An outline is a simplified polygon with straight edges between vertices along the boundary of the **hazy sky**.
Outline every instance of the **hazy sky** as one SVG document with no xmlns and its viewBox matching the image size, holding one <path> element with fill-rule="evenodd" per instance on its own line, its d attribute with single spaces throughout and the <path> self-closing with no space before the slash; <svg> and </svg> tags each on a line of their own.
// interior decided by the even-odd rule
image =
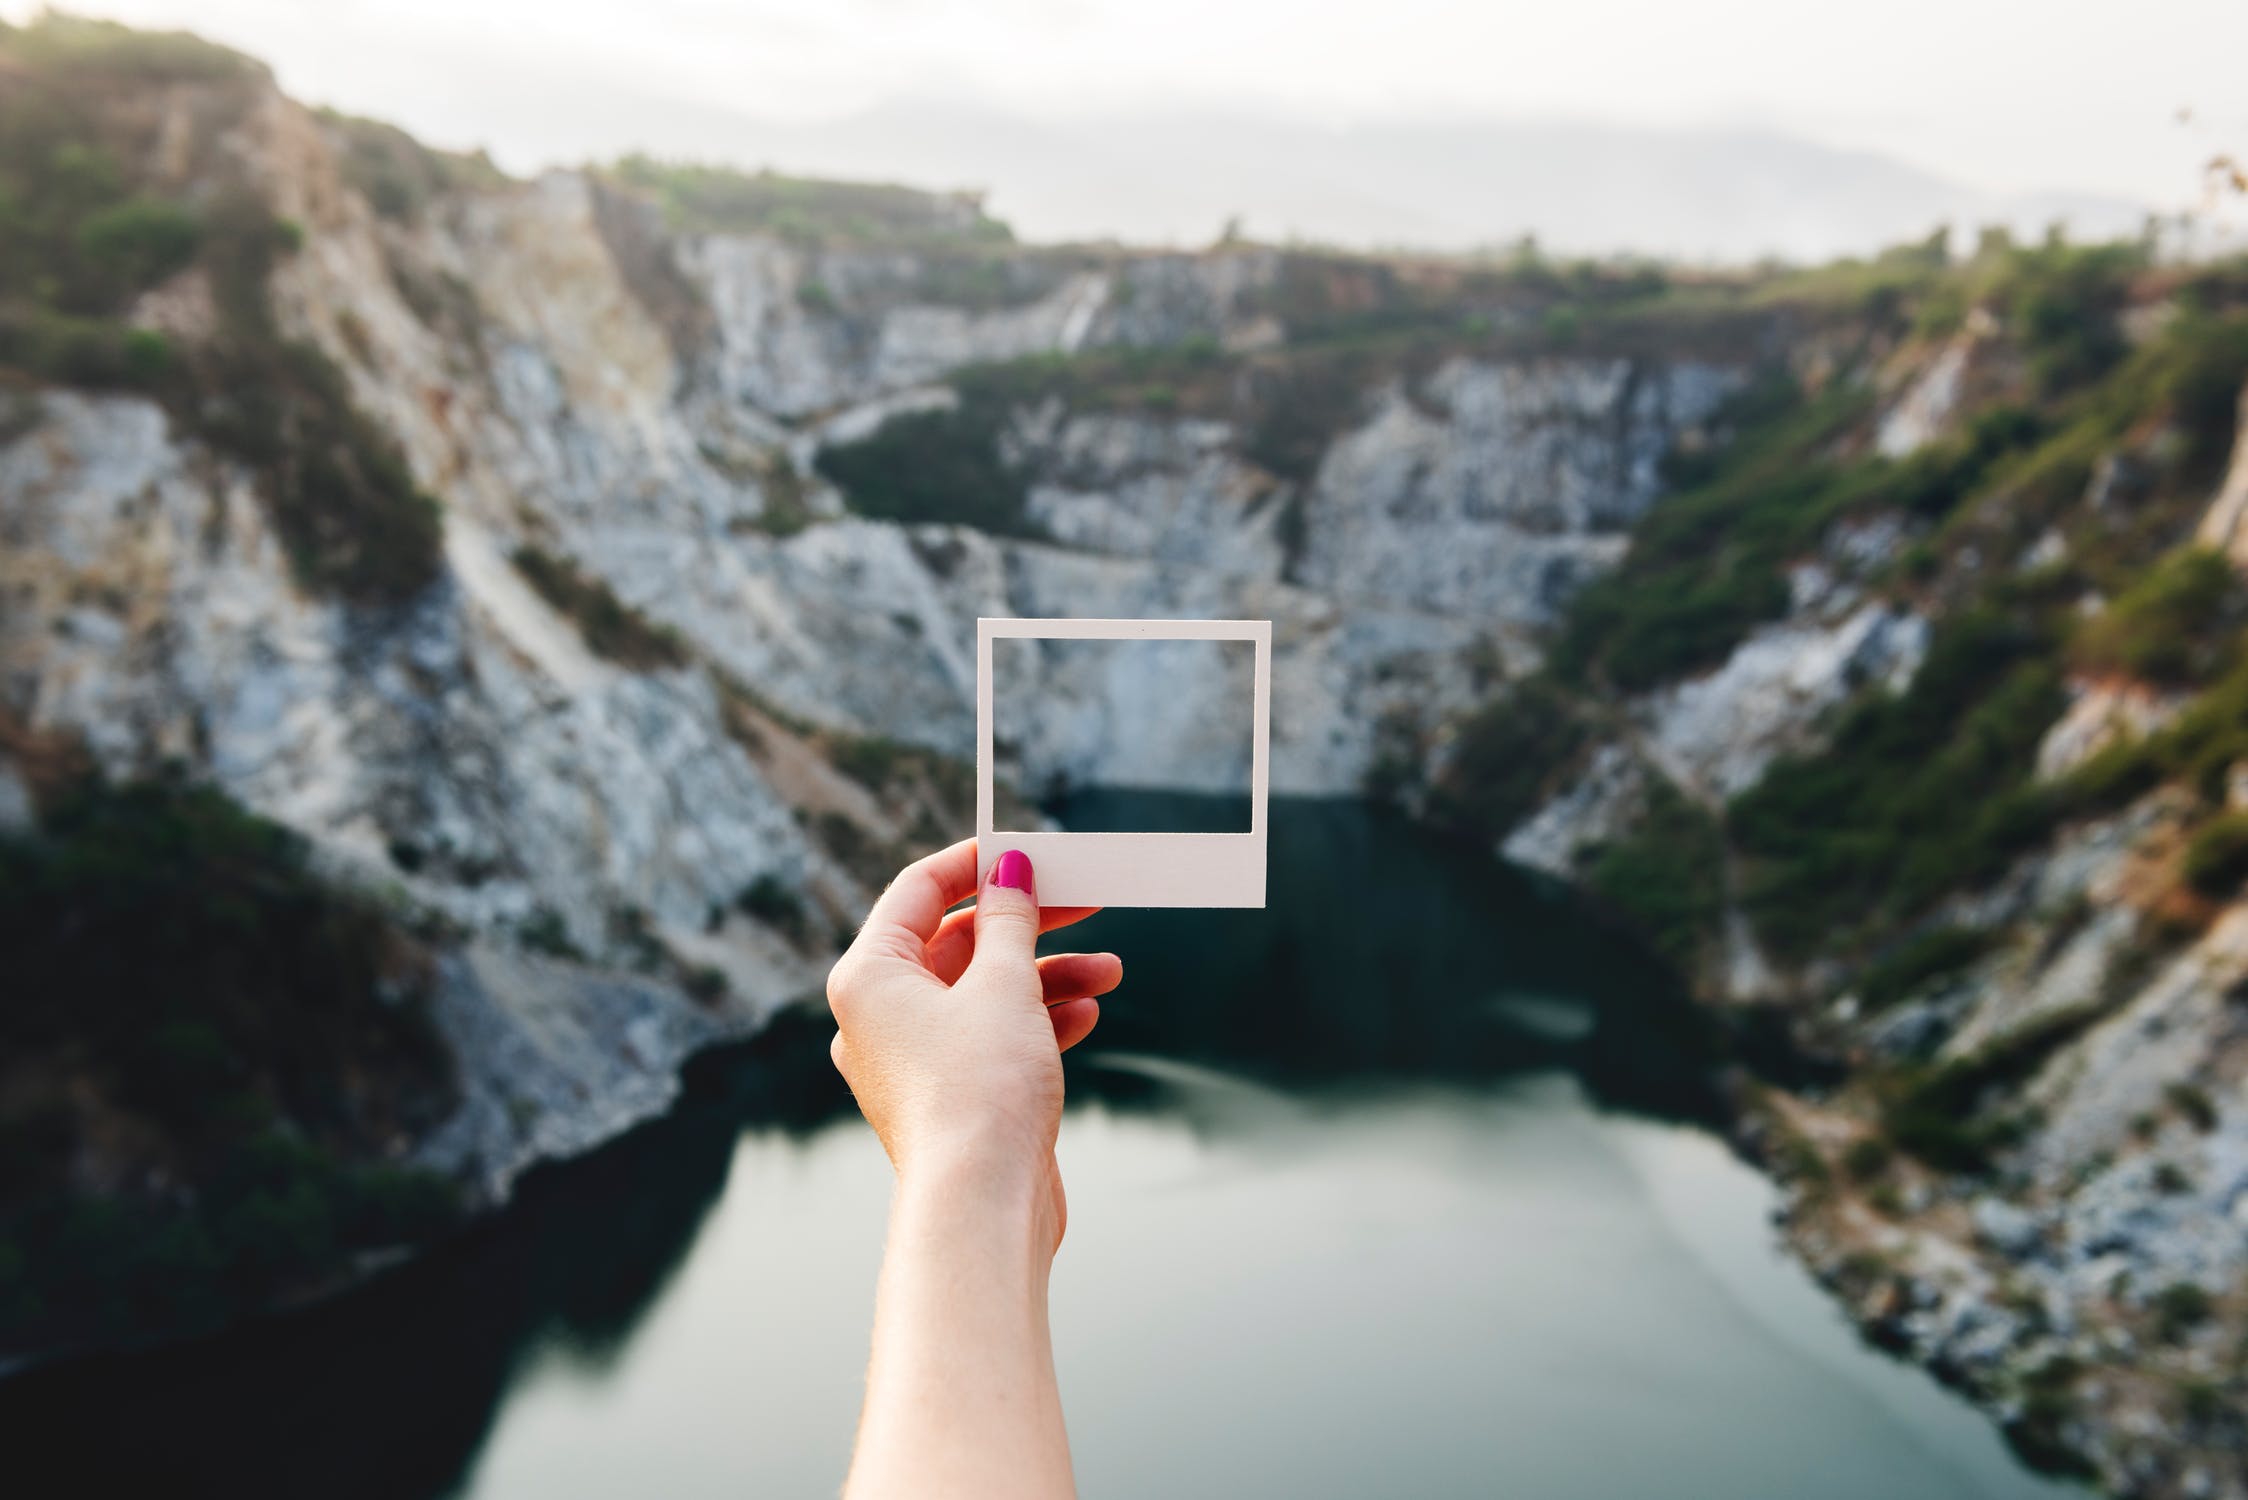
<svg viewBox="0 0 2248 1500">
<path fill-rule="evenodd" d="M 2195 194 L 2199 165 L 2218 147 L 2248 151 L 2248 0 L 1891 0 L 1846 5 L 1804 0 L 1563 0 L 1473 4 L 1442 0 L 85 0 L 75 8 L 149 25 L 186 26 L 265 57 L 298 96 L 394 120 L 448 145 L 486 144 L 513 169 L 541 166 L 568 147 L 524 100 L 537 94 L 579 102 L 619 151 L 631 148 L 635 99 L 802 120 L 840 115 L 898 99 L 965 101 L 1039 118 L 1212 105 L 1323 123 L 1540 117 L 1636 124 L 1752 124 L 1889 154 L 1982 189 L 2090 191 L 2175 206 Z M 0 13 L 22 19 L 36 4 L 0 0 Z"/>
</svg>

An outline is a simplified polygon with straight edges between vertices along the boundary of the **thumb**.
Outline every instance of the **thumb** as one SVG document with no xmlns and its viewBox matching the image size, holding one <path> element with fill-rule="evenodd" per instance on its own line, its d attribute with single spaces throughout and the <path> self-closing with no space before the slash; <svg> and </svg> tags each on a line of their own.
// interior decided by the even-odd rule
<svg viewBox="0 0 2248 1500">
<path fill-rule="evenodd" d="M 1002 851 L 990 869 L 975 908 L 975 940 L 970 974 L 1020 973 L 1035 995 L 1035 945 L 1039 930 L 1039 915 L 1031 860 L 1019 850 Z"/>
</svg>

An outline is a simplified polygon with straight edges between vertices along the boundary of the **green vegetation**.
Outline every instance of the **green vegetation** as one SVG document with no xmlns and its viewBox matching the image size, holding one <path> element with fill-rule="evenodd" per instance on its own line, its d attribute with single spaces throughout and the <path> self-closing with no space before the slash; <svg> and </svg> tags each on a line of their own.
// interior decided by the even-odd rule
<svg viewBox="0 0 2248 1500">
<path fill-rule="evenodd" d="M 573 962 L 583 962 L 586 956 L 570 935 L 568 924 L 561 914 L 550 907 L 539 905 L 519 925 L 517 936 L 525 947 L 550 957 Z"/>
<path fill-rule="evenodd" d="M 2219 1121 L 2218 1110 L 2210 1095 L 2204 1090 L 2190 1083 L 2179 1081 L 2168 1085 L 2165 1091 L 2166 1101 L 2195 1129 L 2203 1133 L 2213 1132 Z"/>
<path fill-rule="evenodd" d="M 1005 224 L 985 214 L 979 194 L 937 193 L 902 186 L 796 178 L 770 172 L 746 173 L 723 167 L 667 162 L 634 154 L 606 169 L 611 180 L 654 199 L 674 229 L 690 232 L 749 232 L 769 234 L 813 246 L 848 245 L 914 249 L 937 249 L 1008 244 L 1013 237 Z"/>
<path fill-rule="evenodd" d="M 1879 1178 L 1887 1171 L 1894 1159 L 1894 1151 L 1888 1142 L 1878 1137 L 1868 1136 L 1855 1139 L 1843 1154 L 1843 1168 L 1853 1180 L 1863 1183 Z"/>
<path fill-rule="evenodd" d="M 583 639 L 593 652 L 628 669 L 639 671 L 667 670 L 684 665 L 689 658 L 677 633 L 653 623 L 618 599 L 605 583 L 582 572 L 571 560 L 529 544 L 514 550 L 512 560 L 519 572 L 550 605 L 576 623 Z"/>
<path fill-rule="evenodd" d="M 809 913 L 800 893 L 777 876 L 766 874 L 758 877 L 736 897 L 735 907 L 743 913 L 801 941 L 808 929 Z"/>
<path fill-rule="evenodd" d="M 2099 1017 L 2098 1006 L 2057 1013 L 1994 1040 L 1973 1055 L 1932 1065 L 1905 1065 L 1892 1069 L 1876 1083 L 1885 1137 L 1899 1149 L 1940 1171 L 1981 1174 L 1989 1169 L 1996 1154 L 2018 1142 L 2030 1122 L 2021 1116 L 1990 1112 L 1985 1107 L 2004 1089 L 2021 1084 Z"/>
<path fill-rule="evenodd" d="M 1996 935 L 1984 930 L 1945 925 L 1919 932 L 1892 947 L 1865 968 L 1858 978 L 1856 990 L 1861 1007 L 1869 1012 L 1883 1010 L 1918 993 L 1934 981 L 1957 973 L 1984 955 L 1993 945 Z"/>
<path fill-rule="evenodd" d="M 1541 675 L 1517 682 L 1459 726 L 1450 753 L 1431 792 L 1431 815 L 1457 830 L 1487 842 L 1501 837 L 1538 807 L 1563 775 L 1573 769 L 1594 735 L 1582 704 L 1553 680 Z"/>
<path fill-rule="evenodd" d="M 2064 1433 L 2079 1411 L 2073 1389 L 2084 1371 L 2078 1360 L 2064 1355 L 2053 1357 L 2023 1376 L 2021 1412 L 2005 1428 L 2006 1439 L 2025 1463 L 2039 1472 L 2090 1479 L 2097 1470 Z"/>
<path fill-rule="evenodd" d="M 2205 896 L 2222 897 L 2231 895 L 2248 875 L 2248 812 L 2234 812 L 2218 816 L 2202 826 L 2188 844 L 2183 867 L 2186 880 Z"/>
<path fill-rule="evenodd" d="M 268 70 L 259 62 L 187 32 L 140 31 L 112 21 L 85 18 L 50 10 L 28 25 L 17 29 L 0 21 L 0 50 L 27 66 L 86 81 L 125 80 L 137 85 L 190 82 L 234 82 L 264 78 Z"/>
<path fill-rule="evenodd" d="M 1554 655 L 1555 669 L 1569 682 L 1635 692 L 1717 664 L 1758 625 L 1783 614 L 1790 600 L 1785 566 L 1812 546 L 1831 523 L 1854 512 L 1883 506 L 1934 519 L 1948 511 L 1982 472 L 2023 435 L 2011 419 L 1985 421 L 1965 440 L 1897 464 L 1875 458 L 1840 464 L 1824 457 L 1839 435 L 1866 415 L 1866 394 L 1840 384 L 1814 399 L 1782 375 L 1761 378 L 1729 402 L 1718 423 L 1735 434 L 1722 448 L 1675 456 L 1666 476 L 1677 489 L 1639 525 L 1623 566 L 1585 588 L 1573 603 Z"/>
<path fill-rule="evenodd" d="M 1643 815 L 1622 838 L 1590 850 L 1584 864 L 1588 888 L 1625 914 L 1656 951 L 1682 970 L 1690 971 L 1720 927 L 1723 909 L 1725 852 L 1714 816 L 1659 778 L 1652 783 Z"/>
<path fill-rule="evenodd" d="M 2248 620 L 2248 593 L 2223 555 L 2204 548 L 2186 548 L 2163 559 L 2137 579 L 2080 630 L 2072 646 L 2072 658 L 2081 670 L 2115 672 L 2162 685 L 2195 686 L 2222 675 L 2236 657 L 2240 629 Z"/>
<path fill-rule="evenodd" d="M 1831 378 L 1813 391 L 1772 369 L 1743 389 L 1714 420 L 1718 440 L 1665 460 L 1670 493 L 1637 527 L 1625 562 L 1576 596 L 1537 688 L 1542 712 L 1527 726 L 1508 713 L 1511 690 L 1460 727 L 1461 756 L 1434 788 L 1438 815 L 1493 836 L 1517 824 L 1579 760 L 1602 701 L 1649 691 L 1719 664 L 1755 629 L 1788 609 L 1788 573 L 1846 518 L 1883 515 L 1921 526 L 1924 537 L 1871 582 L 1937 621 L 1928 661 L 1901 695 L 1869 687 L 1832 723 L 1824 749 L 1784 758 L 1727 810 L 1722 835 L 1740 855 L 1739 897 L 1762 939 L 1782 959 L 1871 957 L 1857 985 L 1866 1007 L 1891 1005 L 1980 956 L 1989 939 L 1951 928 L 1910 932 L 1943 895 L 1993 880 L 2066 818 L 2117 806 L 2166 779 L 2188 779 L 2215 811 L 2229 767 L 2248 760 L 2248 595 L 2223 559 L 2178 545 L 2207 501 L 2207 481 L 2229 452 L 2248 352 L 2248 285 L 2197 272 L 2162 331 L 2132 348 L 2120 319 L 2150 269 L 2140 246 L 2017 245 L 1991 234 L 1971 259 L 1954 265 L 1934 241 L 1866 261 L 1728 282 L 1675 278 L 1628 303 L 1633 318 L 1675 317 L 1690 308 L 1850 309 L 1867 337 L 1947 336 L 1982 306 L 2030 375 L 2009 397 L 1976 396 L 1958 435 L 1896 462 L 1863 451 L 1873 397 L 1866 382 Z M 2203 691 L 2170 729 L 2104 753 L 2056 787 L 2034 784 L 2035 748 L 2062 709 L 2065 668 Z M 2248 872 L 2248 839 L 2217 818 L 2195 840 L 2194 879 L 2203 890 L 2231 892 Z M 2049 530 L 2065 542 L 2057 560 L 2027 572 L 2013 565 Z M 2096 469 L 2122 455 L 2108 500 L 2084 503 Z M 1681 950 L 1675 910 L 1657 902 L 1666 948 Z M 2087 619 L 2077 606 L 2094 593 L 2112 602 Z M 1525 286 L 1539 271 L 1526 259 L 1508 273 Z"/>
<path fill-rule="evenodd" d="M 1942 623 L 1910 688 L 1900 696 L 1874 695 L 1845 715 L 1824 752 L 1781 760 L 1730 808 L 1729 829 L 1752 862 L 1744 887 L 1745 905 L 1766 941 L 1786 957 L 1848 951 L 1858 939 L 1913 917 L 1944 892 L 1991 878 L 2047 830 L 2049 810 L 2027 787 L 2037 745 L 2065 703 L 2048 637 L 2036 625 L 1989 612 L 1971 612 Z"/>
<path fill-rule="evenodd" d="M 155 161 L 158 115 L 113 107 L 115 99 L 151 81 L 194 81 L 211 89 L 208 130 L 249 106 L 248 83 L 264 75 L 254 64 L 189 37 L 137 33 L 102 23 L 51 16 L 29 27 L 0 33 L 0 194 L 0 371 L 36 380 L 141 391 L 164 401 L 184 428 L 251 467 L 300 580 L 355 603 L 392 603 L 412 595 L 436 573 L 441 528 L 436 504 L 417 490 L 395 444 L 353 407 L 344 377 L 320 352 L 279 332 L 265 285 L 275 259 L 296 250 L 300 232 L 276 220 L 251 188 L 235 182 L 195 195 L 123 164 Z M 206 273 L 220 323 L 209 343 L 186 348 L 126 320 L 138 296 L 193 265 Z"/>
<path fill-rule="evenodd" d="M 2016 252 L 2006 264 L 1995 300 L 2027 351 L 2033 383 L 2042 395 L 2057 395 L 2093 381 L 2113 370 L 2129 349 L 2119 323 L 2134 279 L 2149 264 L 2146 248 L 2133 244 L 2070 245 L 2056 237 L 2042 247 Z"/>
<path fill-rule="evenodd" d="M 2232 1401 L 2225 1387 L 2214 1381 L 2191 1380 L 2181 1383 L 2179 1390 L 2181 1410 L 2189 1423 L 2204 1427 L 2214 1425 L 2231 1412 L 2239 1409 Z"/>
<path fill-rule="evenodd" d="M 419 222 L 431 204 L 447 193 L 464 187 L 497 185 L 507 178 L 485 153 L 461 154 L 433 150 L 392 125 L 324 109 L 320 120 L 336 150 L 345 179 L 366 198 L 378 216 L 404 223 Z"/>
<path fill-rule="evenodd" d="M 2180 294 L 2186 303 L 2166 327 L 2159 345 L 2160 361 L 2152 382 L 2157 403 L 2187 439 L 2186 468 L 2191 478 L 2214 478 L 2231 453 L 2241 392 L 2248 383 L 2248 315 L 2205 304 L 2190 287 Z"/>
<path fill-rule="evenodd" d="M 2158 1335 L 2166 1342 L 2181 1343 L 2197 1327 L 2209 1320 L 2214 1311 L 2214 1298 L 2203 1287 L 2191 1282 L 2178 1282 L 2164 1288 L 2151 1299 Z"/>
<path fill-rule="evenodd" d="M 10 1002 L 0 1013 L 0 1345 L 208 1326 L 296 1285 L 337 1273 L 353 1252 L 431 1236 L 452 1221 L 449 1184 L 378 1164 L 399 1132 L 432 1123 L 449 1101 L 448 1059 L 419 999 L 421 958 L 379 912 L 316 881 L 298 839 L 206 790 L 159 781 L 115 788 L 87 782 L 53 800 L 39 835 L 0 838 L 0 937 L 11 957 Z"/>
<path fill-rule="evenodd" d="M 2143 739 L 2122 741 L 2092 757 L 2067 778 L 2058 793 L 2058 800 L 2073 813 L 2115 808 L 2166 780 L 2182 781 L 2213 806 L 2223 803 L 2225 774 L 2231 766 L 2248 759 L 2248 665 L 2242 665 L 2195 698 L 2172 724 Z"/>
<path fill-rule="evenodd" d="M 396 603 L 412 597 L 434 577 L 441 561 L 442 523 L 438 502 L 418 489 L 396 444 L 352 404 L 344 374 L 313 345 L 254 335 L 217 346 L 200 361 L 194 389 L 178 395 L 199 435 L 252 465 L 260 475 L 260 491 L 300 580 L 357 604 Z"/>
<path fill-rule="evenodd" d="M 1027 490 L 1023 477 L 1001 455 L 999 437 L 1006 409 L 983 392 L 970 388 L 956 408 L 912 413 L 891 419 L 861 441 L 822 449 L 816 461 L 819 472 L 839 487 L 853 510 L 865 516 L 901 522 L 958 524 L 1002 535 L 1039 535 L 1026 512 Z"/>
<path fill-rule="evenodd" d="M 1307 353 L 1259 372 L 1251 387 L 1255 408 L 1244 433 L 1242 455 L 1277 477 L 1301 484 L 1310 482 L 1333 439 L 1360 422 L 1370 393 L 1380 377 L 1380 366 L 1366 351 L 1346 350 Z"/>
</svg>

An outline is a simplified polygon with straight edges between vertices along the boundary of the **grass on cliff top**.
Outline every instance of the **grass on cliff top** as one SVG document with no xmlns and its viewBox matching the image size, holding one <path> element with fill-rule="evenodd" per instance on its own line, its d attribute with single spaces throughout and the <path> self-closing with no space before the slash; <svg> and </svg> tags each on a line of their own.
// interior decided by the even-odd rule
<svg viewBox="0 0 2248 1500">
<path fill-rule="evenodd" d="M 49 10 L 20 28 L 0 20 L 0 60 L 12 60 L 21 65 L 85 79 L 129 80 L 141 84 L 251 80 L 269 77 L 269 69 L 254 59 L 185 31 L 141 31 L 116 22 Z"/>
<path fill-rule="evenodd" d="M 500 185 L 510 180 L 482 149 L 469 153 L 444 152 L 425 145 L 396 126 L 323 108 L 319 113 L 321 124 L 337 154 L 339 167 L 347 182 L 365 197 L 378 216 L 404 223 L 418 222 L 432 203 L 449 192 L 464 188 Z"/>
<path fill-rule="evenodd" d="M 980 193 L 946 193 L 890 184 L 798 178 L 767 171 L 750 173 L 727 167 L 667 161 L 635 153 L 602 170 L 611 180 L 653 197 L 678 231 L 763 233 L 811 246 L 845 245 L 905 249 L 941 249 L 1010 244 L 1013 232 L 985 212 Z"/>
<path fill-rule="evenodd" d="M 2171 774 L 2187 775 L 2214 800 L 2227 765 L 2248 754 L 2248 677 L 2241 676 L 2244 591 L 2217 559 L 2176 548 L 2231 444 L 2234 404 L 2248 369 L 2248 293 L 2199 286 L 2157 337 L 2132 350 L 2120 340 L 2121 309 L 2145 262 L 2140 248 L 1996 243 L 1932 281 L 1926 265 L 1895 270 L 1937 325 L 1948 316 L 1931 286 L 2001 309 L 2027 375 L 2025 405 L 1985 405 L 1957 436 L 1901 462 L 1836 456 L 1869 420 L 1870 399 L 1839 380 L 1814 397 L 1776 376 L 1744 391 L 1719 418 L 1730 440 L 1667 464 L 1673 490 L 1637 529 L 1625 563 L 1574 600 L 1543 684 L 1515 690 L 1464 724 L 1436 803 L 1494 838 L 1541 802 L 1582 753 L 1568 726 L 1607 694 L 1642 693 L 1719 664 L 1753 629 L 1787 610 L 1786 567 L 1812 553 L 1837 519 L 1895 513 L 1929 532 L 1880 585 L 1909 592 L 1938 620 L 1929 660 L 1903 695 L 1872 688 L 1836 719 L 1824 748 L 1783 758 L 1727 811 L 1725 834 L 1741 854 L 1742 900 L 1761 937 L 1784 959 L 1887 954 L 1866 979 L 1887 1000 L 1972 957 L 1968 943 L 1896 944 L 1941 895 L 1989 881 L 2071 814 L 2117 803 Z M 2207 689 L 2172 729 L 2102 757 L 2056 789 L 2033 785 L 2035 748 L 2064 705 L 2062 676 L 2071 667 Z M 2083 501 L 2096 461 L 2119 448 L 2150 455 L 2127 498 L 2103 513 Z M 2063 563 L 2027 575 L 2008 565 L 2046 528 L 2062 528 L 2069 544 Z M 1640 867 L 1632 881 L 1650 894 L 1649 928 L 1681 951 L 1661 882 Z M 2205 883 L 2232 878 L 2230 831 L 2212 828 L 2203 843 Z M 2110 593 L 2108 608 L 2085 620 L 2076 607 L 2089 592 Z"/>
<path fill-rule="evenodd" d="M 429 1236 L 453 1219 L 449 1184 L 383 1164 L 395 1139 L 431 1126 L 450 1102 L 450 1060 L 421 1002 L 422 959 L 379 911 L 315 878 L 300 840 L 210 791 L 169 780 L 112 787 L 88 780 L 51 799 L 38 834 L 0 836 L 0 941 L 10 956 L 9 1004 L 0 1007 L 0 1350 L 106 1335 L 143 1336 L 205 1327 L 340 1269 L 354 1252 Z"/>
<path fill-rule="evenodd" d="M 394 441 L 354 407 L 344 376 L 318 349 L 285 336 L 275 322 L 266 287 L 275 262 L 296 248 L 302 232 L 276 219 L 253 187 L 229 181 L 176 183 L 160 180 L 144 165 L 158 160 L 159 114 L 144 107 L 147 79 L 183 77 L 215 83 L 198 127 L 216 133 L 245 109 L 250 91 L 235 86 L 263 71 L 197 41 L 54 17 L 0 37 L 0 189 L 0 370 L 30 381 L 135 391 L 162 401 L 186 430 L 249 467 L 302 583 L 356 603 L 389 604 L 410 597 L 437 574 L 441 526 L 435 502 L 417 489 Z M 207 277 L 220 320 L 210 341 L 187 348 L 128 319 L 139 296 L 193 266 Z"/>
</svg>

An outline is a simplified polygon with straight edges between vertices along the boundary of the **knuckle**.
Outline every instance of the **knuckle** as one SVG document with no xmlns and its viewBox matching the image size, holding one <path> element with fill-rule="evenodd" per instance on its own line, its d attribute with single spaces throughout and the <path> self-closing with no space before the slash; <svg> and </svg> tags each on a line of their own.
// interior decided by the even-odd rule
<svg viewBox="0 0 2248 1500">
<path fill-rule="evenodd" d="M 857 960 L 849 953 L 835 962 L 828 975 L 826 993 L 830 1008 L 839 1021 L 852 1003 L 857 990 L 858 970 Z"/>
<path fill-rule="evenodd" d="M 984 913 L 984 924 L 987 929 L 1035 930 L 1039 917 L 1038 908 L 1025 901 L 992 901 Z"/>
</svg>

